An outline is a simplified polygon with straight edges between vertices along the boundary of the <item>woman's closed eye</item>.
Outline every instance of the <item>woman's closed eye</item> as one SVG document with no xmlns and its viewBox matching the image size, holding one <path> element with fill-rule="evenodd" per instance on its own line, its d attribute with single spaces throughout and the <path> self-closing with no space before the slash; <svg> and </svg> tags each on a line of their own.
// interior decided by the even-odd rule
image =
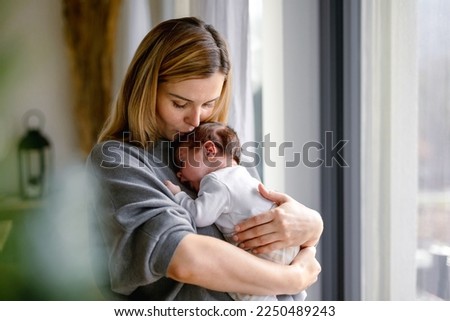
<svg viewBox="0 0 450 321">
<path fill-rule="evenodd" d="M 188 103 L 189 102 L 184 102 L 172 101 L 172 103 L 175 108 L 179 108 L 182 109 L 187 107 Z"/>
<path fill-rule="evenodd" d="M 213 108 L 215 105 L 215 101 L 211 101 L 213 102 L 209 102 L 202 105 L 202 107 L 206 109 Z"/>
</svg>

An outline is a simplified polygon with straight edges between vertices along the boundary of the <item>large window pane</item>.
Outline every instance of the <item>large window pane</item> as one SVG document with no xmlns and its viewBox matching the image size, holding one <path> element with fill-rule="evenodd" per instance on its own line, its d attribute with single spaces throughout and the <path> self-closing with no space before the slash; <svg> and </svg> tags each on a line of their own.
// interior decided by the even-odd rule
<svg viewBox="0 0 450 321">
<path fill-rule="evenodd" d="M 450 19 L 450 0 L 419 0 L 418 14 L 419 96 L 419 185 L 418 224 L 418 239 L 417 264 L 418 299 L 442 300 L 450 300 L 450 283 L 449 279 L 450 263 Z"/>
</svg>

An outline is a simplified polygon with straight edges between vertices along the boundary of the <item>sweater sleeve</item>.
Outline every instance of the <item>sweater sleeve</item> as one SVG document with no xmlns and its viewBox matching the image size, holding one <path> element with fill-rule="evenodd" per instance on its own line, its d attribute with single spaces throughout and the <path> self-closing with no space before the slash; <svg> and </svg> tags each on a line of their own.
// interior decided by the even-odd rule
<svg viewBox="0 0 450 321">
<path fill-rule="evenodd" d="M 161 178 L 171 173 L 170 169 L 159 164 L 147 153 L 140 149 L 117 142 L 110 142 L 95 146 L 87 161 L 87 165 L 98 187 L 95 208 L 95 213 L 108 253 L 108 266 L 112 290 L 122 294 L 128 295 L 139 287 L 153 283 L 164 277 L 173 254 L 178 244 L 187 233 L 196 233 L 192 220 L 186 210 L 177 204 L 168 190 L 162 182 Z"/>
<path fill-rule="evenodd" d="M 216 177 L 211 174 L 204 176 L 201 182 L 199 192 L 197 197 L 195 200 L 190 197 L 184 192 L 178 193 L 175 196 L 176 201 L 190 213 L 194 220 L 196 226 L 201 227 L 212 225 L 223 212 L 228 212 L 230 200 L 230 195 L 228 189 L 225 184 L 221 183 Z"/>
</svg>

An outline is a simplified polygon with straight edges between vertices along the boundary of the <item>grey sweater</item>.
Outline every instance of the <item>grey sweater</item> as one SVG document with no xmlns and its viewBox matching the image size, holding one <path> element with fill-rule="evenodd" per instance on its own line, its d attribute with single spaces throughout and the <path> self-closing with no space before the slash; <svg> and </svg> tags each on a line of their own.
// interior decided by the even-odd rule
<svg viewBox="0 0 450 321">
<path fill-rule="evenodd" d="M 92 188 L 88 194 L 92 221 L 91 236 L 93 264 L 97 283 L 107 299 L 164 300 L 231 300 L 229 294 L 210 290 L 193 285 L 183 284 L 165 277 L 169 263 L 176 248 L 183 237 L 191 232 L 224 239 L 215 225 L 201 228 L 197 228 L 189 213 L 176 202 L 173 195 L 164 184 L 165 179 L 177 182 L 173 164 L 169 141 L 160 141 L 149 151 L 118 141 L 108 141 L 94 146 L 87 160 L 87 166 Z M 277 296 L 281 300 L 294 300 L 293 296 Z M 192 191 L 182 186 L 183 191 L 194 197 Z M 253 167 L 253 174 L 258 176 Z"/>
<path fill-rule="evenodd" d="M 149 152 L 135 146 L 117 141 L 108 141 L 94 146 L 87 160 L 87 166 L 93 189 L 89 202 L 92 214 L 92 254 L 97 283 L 108 299 L 166 300 L 231 300 L 227 294 L 209 290 L 192 285 L 182 284 L 165 277 L 168 265 L 179 242 L 187 233 L 198 233 L 223 238 L 215 226 L 211 226 L 197 229 L 188 212 L 176 203 L 172 194 L 162 182 L 168 179 L 176 183 L 177 179 L 168 159 L 172 159 L 168 141 L 161 141 Z M 189 190 L 185 192 L 192 194 Z"/>
</svg>

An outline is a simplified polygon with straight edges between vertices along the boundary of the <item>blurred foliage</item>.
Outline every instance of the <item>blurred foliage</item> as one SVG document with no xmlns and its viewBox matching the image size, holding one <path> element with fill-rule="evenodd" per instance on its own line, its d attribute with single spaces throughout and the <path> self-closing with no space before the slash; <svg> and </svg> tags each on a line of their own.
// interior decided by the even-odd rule
<svg viewBox="0 0 450 321">
<path fill-rule="evenodd" d="M 20 40 L 13 34 L 5 34 L 5 30 L 7 30 L 7 25 L 10 21 L 10 17 L 14 15 L 14 11 L 18 9 L 17 2 L 6 0 L 0 0 L 0 31 L 1 35 L 0 40 L 0 96 L 1 98 L 11 82 L 15 69 L 19 66 L 20 52 L 21 54 Z M 0 104 L 1 107 L 4 104 Z M 11 5 L 14 4 L 14 7 Z"/>
</svg>

